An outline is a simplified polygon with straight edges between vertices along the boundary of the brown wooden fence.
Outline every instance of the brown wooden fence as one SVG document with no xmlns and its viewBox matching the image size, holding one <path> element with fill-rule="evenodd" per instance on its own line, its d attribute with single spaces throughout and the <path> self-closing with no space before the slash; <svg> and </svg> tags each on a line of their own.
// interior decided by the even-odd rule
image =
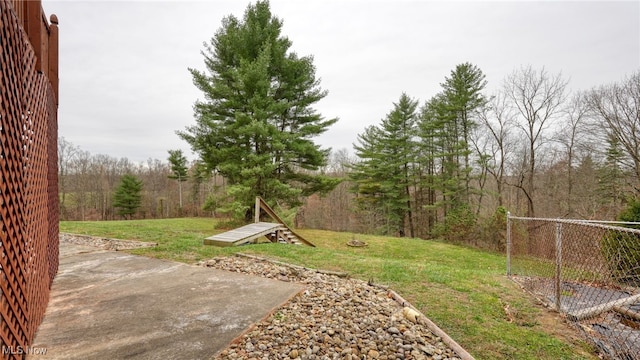
<svg viewBox="0 0 640 360">
<path fill-rule="evenodd" d="M 52 15 L 50 24 L 45 17 L 40 1 L 0 0 L 0 143 L 0 287 L 1 345 L 0 358 L 5 359 L 24 358 L 44 315 L 49 298 L 50 287 L 58 268 L 58 225 L 57 132 L 58 78 L 58 34 L 57 19 Z"/>
</svg>

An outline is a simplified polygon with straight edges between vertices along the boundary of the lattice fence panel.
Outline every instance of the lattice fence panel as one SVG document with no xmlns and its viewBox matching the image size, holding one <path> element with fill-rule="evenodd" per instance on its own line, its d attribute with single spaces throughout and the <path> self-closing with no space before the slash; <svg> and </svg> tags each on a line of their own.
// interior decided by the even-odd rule
<svg viewBox="0 0 640 360">
<path fill-rule="evenodd" d="M 57 183 L 57 106 L 53 90 L 47 76 L 36 70 L 36 59 L 34 51 L 11 3 L 6 0 L 0 0 L 0 44 L 2 48 L 0 55 L 0 235 L 0 314 L 1 318 L 0 335 L 2 350 L 0 356 L 5 359 L 25 357 L 17 350 L 28 348 L 44 315 L 48 301 L 50 287 L 58 267 L 58 206 Z"/>
</svg>

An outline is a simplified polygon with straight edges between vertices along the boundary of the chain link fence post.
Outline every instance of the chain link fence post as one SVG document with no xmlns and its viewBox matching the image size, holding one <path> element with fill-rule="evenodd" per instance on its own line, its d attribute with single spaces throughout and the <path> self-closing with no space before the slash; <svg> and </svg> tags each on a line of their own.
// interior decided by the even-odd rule
<svg viewBox="0 0 640 360">
<path fill-rule="evenodd" d="M 562 264 L 562 223 L 558 221 L 556 222 L 555 243 L 556 247 L 555 262 L 555 307 L 558 312 L 561 312 L 561 290 L 562 280 L 561 276 Z"/>
<path fill-rule="evenodd" d="M 506 256 L 507 276 L 511 276 L 511 217 L 510 212 L 507 212 L 506 233 Z"/>
</svg>

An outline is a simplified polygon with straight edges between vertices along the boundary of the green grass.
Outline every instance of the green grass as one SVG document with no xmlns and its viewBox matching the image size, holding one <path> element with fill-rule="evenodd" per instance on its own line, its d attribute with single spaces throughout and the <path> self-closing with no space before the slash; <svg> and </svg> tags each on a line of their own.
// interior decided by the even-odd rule
<svg viewBox="0 0 640 360">
<path fill-rule="evenodd" d="M 512 256 L 511 261 L 512 274 L 516 275 L 549 278 L 554 278 L 556 271 L 556 264 L 554 260 L 548 260 L 536 258 L 532 256 L 524 255 L 526 256 Z M 612 282 L 611 275 L 605 271 L 591 271 L 585 268 L 584 264 L 563 260 L 562 265 L 561 274 L 563 281 L 584 282 L 597 282 L 603 284 L 608 284 Z M 624 284 L 614 284 L 620 286 Z"/>
<path fill-rule="evenodd" d="M 93 222 L 61 222 L 59 231 L 135 240 L 157 242 L 158 247 L 129 251 L 135 254 L 192 263 L 202 259 L 239 252 L 255 254 L 309 267 L 348 272 L 354 277 L 390 286 L 419 309 L 475 357 L 481 359 L 597 359 L 590 347 L 583 342 L 575 339 L 575 333 L 554 314 L 549 313 L 505 277 L 505 256 L 439 242 L 313 230 L 296 230 L 317 247 L 264 244 L 227 248 L 201 245 L 204 238 L 224 230 L 215 228 L 215 219 L 166 219 L 157 220 Z M 367 243 L 368 247 L 354 248 L 345 244 L 354 237 Z"/>
</svg>

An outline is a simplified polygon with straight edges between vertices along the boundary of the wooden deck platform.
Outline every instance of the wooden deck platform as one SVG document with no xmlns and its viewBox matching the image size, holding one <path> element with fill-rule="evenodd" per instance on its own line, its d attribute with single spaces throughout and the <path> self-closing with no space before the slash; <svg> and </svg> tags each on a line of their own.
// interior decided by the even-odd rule
<svg viewBox="0 0 640 360">
<path fill-rule="evenodd" d="M 250 224 L 222 233 L 208 237 L 204 239 L 204 245 L 227 246 L 236 246 L 254 242 L 259 238 L 277 231 L 287 229 L 280 223 L 258 222 L 256 223 Z"/>
<path fill-rule="evenodd" d="M 255 212 L 255 223 L 243 226 L 239 228 L 205 238 L 203 242 L 204 245 L 225 246 L 236 246 L 251 243 L 257 243 L 258 238 L 265 236 L 271 243 L 284 243 L 296 245 L 305 245 L 315 247 L 315 245 L 308 241 L 288 227 L 285 223 L 260 196 L 256 197 Z M 273 219 L 276 220 L 276 223 L 259 221 L 263 211 Z"/>
</svg>

